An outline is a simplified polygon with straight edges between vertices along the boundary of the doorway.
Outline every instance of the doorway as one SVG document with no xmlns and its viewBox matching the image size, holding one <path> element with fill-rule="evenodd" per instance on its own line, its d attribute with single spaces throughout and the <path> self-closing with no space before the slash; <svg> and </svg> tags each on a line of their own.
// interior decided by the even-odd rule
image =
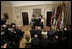
<svg viewBox="0 0 72 49">
<path fill-rule="evenodd" d="M 50 26 L 51 27 L 50 21 L 51 23 L 51 18 L 52 12 L 51 11 L 47 11 L 47 12 L 46 16 L 47 14 L 46 19 L 47 17 L 46 22 L 46 26 Z"/>
<path fill-rule="evenodd" d="M 23 26 L 26 25 L 30 24 L 29 23 L 28 16 L 28 12 L 22 12 L 22 16 L 23 22 Z"/>
</svg>

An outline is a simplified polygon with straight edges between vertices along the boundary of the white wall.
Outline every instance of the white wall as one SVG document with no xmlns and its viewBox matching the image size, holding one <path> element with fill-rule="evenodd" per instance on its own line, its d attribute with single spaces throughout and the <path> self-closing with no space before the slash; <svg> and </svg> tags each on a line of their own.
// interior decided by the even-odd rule
<svg viewBox="0 0 72 49">
<path fill-rule="evenodd" d="M 3 13 L 7 13 L 9 17 L 8 21 L 6 22 L 9 24 L 11 24 L 12 20 L 13 13 L 12 12 L 12 7 L 10 6 L 1 6 L 1 19 L 3 17 Z"/>
<path fill-rule="evenodd" d="M 30 25 L 31 18 L 33 13 L 33 9 L 37 9 L 37 8 L 41 9 L 41 13 L 43 16 L 45 20 L 46 23 L 46 12 L 48 11 L 52 11 L 52 9 L 54 5 L 53 4 L 49 4 L 47 5 L 41 5 L 29 6 L 20 6 L 14 7 L 15 13 L 14 11 L 15 15 L 14 17 L 16 18 L 14 18 L 16 22 L 17 25 L 19 26 L 23 26 L 22 16 L 22 12 L 28 12 L 29 22 Z M 19 18 L 17 18 L 17 16 L 18 14 Z"/>
<path fill-rule="evenodd" d="M 46 24 L 46 13 L 47 11 L 52 11 L 53 8 L 56 8 L 58 4 L 59 5 L 60 3 L 59 4 L 57 3 L 57 4 L 46 4 L 46 5 L 31 5 L 31 6 L 1 6 L 1 13 L 8 13 L 9 14 L 9 21 L 8 22 L 9 22 L 9 24 L 13 22 L 16 23 L 17 26 L 23 26 L 23 20 L 22 20 L 22 12 L 28 12 L 28 17 L 29 17 L 29 24 L 31 20 L 32 14 L 33 14 L 33 9 L 35 9 L 38 8 L 41 9 L 41 14 L 42 14 L 45 20 L 45 24 Z M 17 18 L 18 15 L 18 18 Z M 61 2 L 62 3 L 62 2 Z"/>
</svg>

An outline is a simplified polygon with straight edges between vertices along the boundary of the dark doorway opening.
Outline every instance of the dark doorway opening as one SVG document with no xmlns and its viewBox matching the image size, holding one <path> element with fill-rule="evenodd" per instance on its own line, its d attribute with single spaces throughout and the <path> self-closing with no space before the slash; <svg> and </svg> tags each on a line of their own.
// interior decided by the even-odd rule
<svg viewBox="0 0 72 49">
<path fill-rule="evenodd" d="M 26 25 L 30 24 L 29 23 L 28 18 L 28 12 L 22 12 L 22 16 L 23 22 L 23 26 Z"/>
<path fill-rule="evenodd" d="M 53 12 L 49 11 L 45 14 L 47 15 L 46 18 L 47 18 L 46 21 L 46 26 L 50 26 L 51 27 L 50 21 L 51 23 L 51 17 L 52 13 Z"/>
</svg>

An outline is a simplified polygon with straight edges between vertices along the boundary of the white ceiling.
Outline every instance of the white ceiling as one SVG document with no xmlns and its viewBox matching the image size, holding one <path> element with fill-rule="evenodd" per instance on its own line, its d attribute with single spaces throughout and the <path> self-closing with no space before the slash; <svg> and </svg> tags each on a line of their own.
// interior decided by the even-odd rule
<svg viewBox="0 0 72 49">
<path fill-rule="evenodd" d="M 47 1 L 18 1 L 20 2 L 16 1 L 14 2 L 10 2 L 13 4 L 11 5 L 20 6 L 25 5 L 23 6 L 30 5 L 36 5 L 47 4 L 52 4 L 54 2 L 49 1 L 51 2 Z"/>
<path fill-rule="evenodd" d="M 51 4 L 60 3 L 64 1 L 1 1 L 1 5 L 8 5 L 12 6 L 10 5 L 15 6 L 23 6 L 34 5 L 38 5 Z"/>
</svg>

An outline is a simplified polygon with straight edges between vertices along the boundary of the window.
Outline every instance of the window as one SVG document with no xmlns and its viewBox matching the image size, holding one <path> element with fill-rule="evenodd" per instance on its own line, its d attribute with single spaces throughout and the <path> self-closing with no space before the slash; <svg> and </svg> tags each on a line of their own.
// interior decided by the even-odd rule
<svg viewBox="0 0 72 49">
<path fill-rule="evenodd" d="M 41 13 L 41 9 L 33 9 L 33 13 L 37 18 Z"/>
</svg>

